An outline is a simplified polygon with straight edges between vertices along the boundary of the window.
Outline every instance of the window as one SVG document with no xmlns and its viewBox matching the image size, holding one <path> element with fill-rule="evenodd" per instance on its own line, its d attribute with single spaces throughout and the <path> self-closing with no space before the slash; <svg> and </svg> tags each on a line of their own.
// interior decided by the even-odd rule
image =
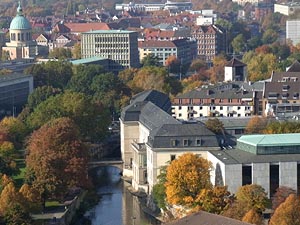
<svg viewBox="0 0 300 225">
<path fill-rule="evenodd" d="M 182 114 L 180 113 L 179 112 L 178 117 L 182 117 Z"/>
<path fill-rule="evenodd" d="M 176 155 L 170 155 L 170 160 L 172 161 L 176 159 Z"/>
<path fill-rule="evenodd" d="M 183 108 L 180 106 L 177 108 L 180 110 Z"/>
<path fill-rule="evenodd" d="M 188 141 L 189 140 L 185 139 L 183 141 L 183 146 L 188 146 Z"/>
<path fill-rule="evenodd" d="M 196 139 L 196 146 L 201 146 L 201 139 Z"/>
<path fill-rule="evenodd" d="M 220 110 L 223 110 L 223 106 L 220 106 Z"/>
<path fill-rule="evenodd" d="M 177 140 L 171 140 L 171 146 L 173 147 L 177 146 Z"/>
<path fill-rule="evenodd" d="M 239 110 L 242 108 L 239 106 L 236 108 Z"/>
</svg>

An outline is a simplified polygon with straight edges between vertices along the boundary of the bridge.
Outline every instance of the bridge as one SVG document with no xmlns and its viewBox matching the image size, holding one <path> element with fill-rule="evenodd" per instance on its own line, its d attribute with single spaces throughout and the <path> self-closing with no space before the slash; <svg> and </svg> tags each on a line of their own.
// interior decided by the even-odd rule
<svg viewBox="0 0 300 225">
<path fill-rule="evenodd" d="M 120 159 L 104 159 L 96 161 L 91 161 L 88 163 L 89 169 L 90 169 L 103 166 L 112 166 L 116 167 L 120 169 L 120 171 L 123 171 L 123 161 Z"/>
</svg>

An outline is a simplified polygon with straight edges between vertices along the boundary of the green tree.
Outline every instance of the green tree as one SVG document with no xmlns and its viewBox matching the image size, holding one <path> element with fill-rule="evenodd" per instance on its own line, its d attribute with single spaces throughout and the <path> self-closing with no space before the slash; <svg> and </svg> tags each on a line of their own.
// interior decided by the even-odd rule
<svg viewBox="0 0 300 225">
<path fill-rule="evenodd" d="M 62 92 L 61 89 L 57 88 L 53 88 L 52 86 L 40 86 L 42 87 L 38 87 L 28 96 L 28 100 L 27 105 L 32 111 L 38 105 L 47 99 L 51 96 L 54 96 L 61 93 Z"/>
<path fill-rule="evenodd" d="M 10 225 L 32 225 L 33 223 L 33 221 L 28 211 L 27 211 L 19 204 L 17 203 L 15 204 L 5 212 L 5 224 Z"/>
<path fill-rule="evenodd" d="M 275 211 L 269 222 L 270 225 L 299 225 L 300 223 L 300 202 L 299 198 L 295 194 L 291 194 Z"/>
<path fill-rule="evenodd" d="M 49 54 L 49 58 L 62 59 L 68 59 L 72 58 L 72 53 L 70 49 L 60 48 L 54 48 Z"/>
<path fill-rule="evenodd" d="M 34 85 L 35 87 L 44 86 L 51 86 L 54 88 L 58 88 L 63 89 L 67 84 L 71 78 L 73 74 L 72 68 L 72 64 L 68 62 L 61 60 L 57 61 L 49 61 L 46 63 L 39 64 L 35 64 L 29 68 L 25 69 L 25 73 L 33 75 L 34 79 Z"/>
<path fill-rule="evenodd" d="M 77 59 L 81 59 L 81 45 L 80 43 L 76 43 L 74 46 L 74 49 L 72 51 L 72 58 Z"/>
<path fill-rule="evenodd" d="M 44 125 L 38 130 L 34 131 L 28 142 L 26 162 L 28 172 L 32 180 L 31 180 L 33 188 L 39 191 L 43 203 L 45 203 L 46 199 L 55 199 L 62 200 L 69 188 L 78 187 L 86 188 L 89 184 L 87 173 L 88 153 L 87 148 L 80 139 L 79 134 L 79 129 L 71 119 L 67 118 L 59 118 Z"/>
<path fill-rule="evenodd" d="M 59 118 L 64 116 L 69 117 L 74 120 L 77 125 L 79 126 L 82 137 L 86 139 L 99 140 L 105 137 L 107 133 L 107 128 L 110 122 L 109 114 L 106 108 L 104 108 L 102 104 L 94 102 L 91 97 L 84 95 L 86 94 L 67 91 L 67 92 L 54 96 L 50 97 L 45 101 L 38 105 L 32 113 L 28 116 L 27 121 L 28 126 L 34 129 L 41 127 L 44 124 L 53 119 Z"/>
<path fill-rule="evenodd" d="M 262 38 L 262 42 L 265 44 L 271 44 L 275 42 L 275 40 L 276 42 L 279 36 L 278 32 L 272 29 L 267 29 L 263 34 Z"/>
<path fill-rule="evenodd" d="M 159 58 L 153 54 L 148 54 L 148 55 L 144 57 L 141 61 L 141 63 L 143 67 L 154 66 L 161 66 L 163 65 L 159 62 Z"/>
<path fill-rule="evenodd" d="M 210 189 L 212 186 L 210 182 L 210 171 L 212 167 L 211 163 L 205 159 L 196 155 L 189 153 L 185 153 L 176 159 L 172 161 L 170 165 L 167 167 L 166 180 L 165 186 L 166 190 L 167 202 L 171 204 L 192 205 L 195 201 L 201 189 Z"/>
<path fill-rule="evenodd" d="M 238 54 L 244 51 L 245 45 L 245 39 L 243 35 L 244 34 L 240 34 L 238 35 L 232 40 L 231 44 L 234 52 Z"/>
<path fill-rule="evenodd" d="M 166 208 L 166 189 L 165 185 L 166 181 L 166 166 L 164 166 L 160 168 L 160 173 L 157 178 L 158 178 L 158 180 L 157 184 L 154 185 L 153 190 L 153 197 L 155 202 L 159 208 L 164 209 Z"/>
<path fill-rule="evenodd" d="M 224 125 L 220 120 L 216 118 L 212 118 L 211 120 L 211 118 L 206 121 L 205 126 L 210 130 L 216 134 L 223 134 L 224 132 Z"/>
</svg>

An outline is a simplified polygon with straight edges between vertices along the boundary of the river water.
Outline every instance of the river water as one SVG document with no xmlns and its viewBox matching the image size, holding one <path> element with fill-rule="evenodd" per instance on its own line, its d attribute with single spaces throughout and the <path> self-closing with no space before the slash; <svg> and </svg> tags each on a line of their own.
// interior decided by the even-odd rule
<svg viewBox="0 0 300 225">
<path fill-rule="evenodd" d="M 84 215 L 91 220 L 92 225 L 156 225 L 160 224 L 157 220 L 145 214 L 141 209 L 138 197 L 134 196 L 127 190 L 126 186 L 131 185 L 126 182 L 122 180 L 120 174 L 120 170 L 117 168 L 109 166 L 104 167 L 99 167 L 96 172 L 96 178 L 98 181 L 97 192 L 100 197 L 100 199 L 97 205 L 89 211 Z"/>
</svg>

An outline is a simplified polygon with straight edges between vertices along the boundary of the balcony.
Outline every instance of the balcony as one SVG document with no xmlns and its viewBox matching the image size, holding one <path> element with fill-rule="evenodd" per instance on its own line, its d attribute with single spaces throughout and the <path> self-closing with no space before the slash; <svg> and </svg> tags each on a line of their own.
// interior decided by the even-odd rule
<svg viewBox="0 0 300 225">
<path fill-rule="evenodd" d="M 131 144 L 135 149 L 136 151 L 141 152 L 145 152 L 146 150 L 146 148 L 145 143 L 138 143 L 138 142 L 134 140 Z"/>
</svg>

